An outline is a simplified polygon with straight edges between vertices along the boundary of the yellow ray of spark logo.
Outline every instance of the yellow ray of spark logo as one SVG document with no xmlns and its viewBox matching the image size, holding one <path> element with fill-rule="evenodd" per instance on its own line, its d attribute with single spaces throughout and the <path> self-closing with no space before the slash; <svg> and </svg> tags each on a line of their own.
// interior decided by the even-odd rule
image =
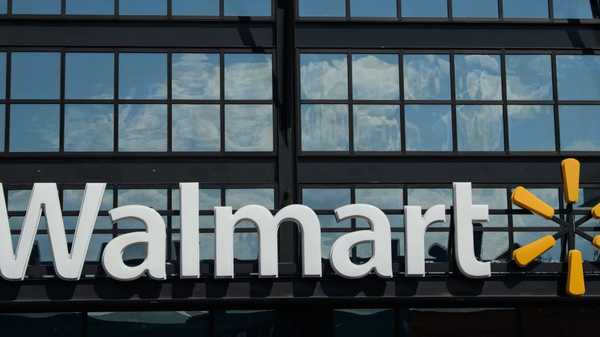
<svg viewBox="0 0 600 337">
<path fill-rule="evenodd" d="M 546 219 L 553 221 L 560 225 L 560 231 L 554 234 L 542 237 L 514 251 L 512 257 L 516 264 L 521 267 L 527 266 L 537 258 L 556 245 L 558 239 L 565 239 L 569 241 L 568 265 L 568 272 L 566 288 L 566 293 L 571 296 L 582 296 L 586 293 L 585 286 L 582 253 L 574 247 L 575 236 L 578 236 L 590 242 L 594 246 L 600 249 L 600 235 L 592 237 L 579 228 L 593 218 L 600 219 L 600 204 L 596 205 L 587 215 L 576 221 L 572 206 L 579 201 L 580 163 L 574 159 L 566 159 L 561 163 L 564 194 L 564 198 L 567 205 L 566 216 L 561 218 L 555 214 L 555 209 L 543 201 L 525 188 L 520 186 L 515 189 L 512 195 L 512 202 L 516 205 Z"/>
</svg>

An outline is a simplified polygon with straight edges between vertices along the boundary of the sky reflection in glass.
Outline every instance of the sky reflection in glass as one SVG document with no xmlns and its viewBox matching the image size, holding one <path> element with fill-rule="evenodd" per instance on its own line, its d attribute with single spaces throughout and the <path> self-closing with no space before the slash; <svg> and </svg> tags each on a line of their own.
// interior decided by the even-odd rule
<svg viewBox="0 0 600 337">
<path fill-rule="evenodd" d="M 41 14 L 43 15 L 60 14 L 61 10 L 61 0 L 12 0 L 12 14 Z"/>
<path fill-rule="evenodd" d="M 12 53 L 11 80 L 11 98 L 16 99 L 59 99 L 60 77 L 60 53 L 16 52 Z"/>
<path fill-rule="evenodd" d="M 358 151 L 400 151 L 401 147 L 400 134 L 401 134 L 400 125 L 400 110 L 398 106 L 376 105 L 357 105 L 353 107 L 355 128 L 354 126 L 354 148 Z"/>
<path fill-rule="evenodd" d="M 172 0 L 172 9 L 173 15 L 186 16 L 219 16 L 219 0 Z"/>
<path fill-rule="evenodd" d="M 167 99 L 167 55 L 154 53 L 124 53 L 119 55 L 119 97 L 122 99 Z"/>
<path fill-rule="evenodd" d="M 505 18 L 548 18 L 548 0 L 503 0 L 503 13 Z"/>
<path fill-rule="evenodd" d="M 446 0 L 402 0 L 401 4 L 402 6 L 402 17 L 448 17 L 448 6 Z"/>
<path fill-rule="evenodd" d="M 555 151 L 555 132 L 554 111 L 553 106 L 517 105 L 510 105 L 508 109 L 509 141 L 511 151 Z"/>
<path fill-rule="evenodd" d="M 504 151 L 502 106 L 486 105 L 463 105 L 457 107 L 457 129 L 458 151 Z"/>
<path fill-rule="evenodd" d="M 350 2 L 351 16 L 356 17 L 391 17 L 395 18 L 397 15 L 397 4 L 396 0 L 351 0 Z"/>
<path fill-rule="evenodd" d="M 115 0 L 66 0 L 66 13 L 70 15 L 114 15 L 114 10 Z"/>
<path fill-rule="evenodd" d="M 135 151 L 144 152 L 155 151 L 159 152 L 167 150 L 167 105 L 130 104 L 132 105 L 119 105 L 119 150 L 128 152 Z"/>
<path fill-rule="evenodd" d="M 250 151 L 273 151 L 273 110 L 271 105 L 227 105 L 225 108 L 225 151 L 232 151 L 241 152 Z"/>
<path fill-rule="evenodd" d="M 453 16 L 456 17 L 479 18 L 498 18 L 498 4 L 497 0 L 453 0 Z"/>
<path fill-rule="evenodd" d="M 268 54 L 225 54 L 225 99 L 257 99 L 270 100 L 273 96 L 272 81 L 272 55 Z"/>
<path fill-rule="evenodd" d="M 196 54 L 190 53 L 188 54 L 178 53 L 172 55 L 173 73 L 172 87 L 174 99 L 206 99 L 217 100 L 220 96 L 220 63 L 218 54 Z"/>
<path fill-rule="evenodd" d="M 557 71 L 558 95 L 560 100 L 600 100 L 600 55 L 556 55 Z"/>
<path fill-rule="evenodd" d="M 172 109 L 173 121 L 173 151 L 220 151 L 220 105 L 173 105 Z"/>
<path fill-rule="evenodd" d="M 400 96 L 399 91 L 399 60 L 398 55 L 390 54 L 354 54 L 352 57 L 353 97 L 358 100 L 398 100 Z"/>
<path fill-rule="evenodd" d="M 407 151 L 452 151 L 451 113 L 450 106 L 444 105 L 407 105 L 405 108 L 406 130 L 406 147 Z"/>
<path fill-rule="evenodd" d="M 320 0 L 299 0 L 299 16 L 326 17 L 341 17 L 345 16 L 345 0 L 330 0 L 326 1 Z"/>
<path fill-rule="evenodd" d="M 600 106 L 560 106 L 560 129 L 561 151 L 600 151 L 600 132 L 597 131 L 600 124 Z"/>
<path fill-rule="evenodd" d="M 65 94 L 67 99 L 112 99 L 114 96 L 114 55 L 111 53 L 67 53 L 65 56 L 65 62 L 66 66 L 65 73 Z"/>
<path fill-rule="evenodd" d="M 501 100 L 501 86 L 500 55 L 456 55 L 454 59 L 456 72 L 456 98 L 460 100 Z"/>
<path fill-rule="evenodd" d="M 301 91 L 301 99 L 344 99 L 348 98 L 348 82 L 347 59 L 346 55 L 342 54 L 302 54 L 300 59 Z"/>
<path fill-rule="evenodd" d="M 271 16 L 271 0 L 224 0 L 224 10 L 225 16 Z"/>
<path fill-rule="evenodd" d="M 555 18 L 564 19 L 574 18 L 585 19 L 589 19 L 593 18 L 592 6 L 590 0 L 553 0 L 553 6 L 554 8 L 553 13 Z"/>
<path fill-rule="evenodd" d="M 65 105 L 65 151 L 113 151 L 114 109 L 112 105 L 103 105 L 78 104 L 74 105 Z"/>
<path fill-rule="evenodd" d="M 121 15 L 167 15 L 167 0 L 119 0 L 119 10 Z"/>
<path fill-rule="evenodd" d="M 428 55 L 404 55 L 404 81 L 405 99 L 412 100 L 425 100 L 429 99 L 442 100 L 450 100 L 450 64 L 448 55 L 437 55 L 432 54 Z"/>
<path fill-rule="evenodd" d="M 38 105 L 30 104 L 11 105 L 10 132 L 10 152 L 55 152 L 59 150 L 59 105 L 42 104 Z"/>
<path fill-rule="evenodd" d="M 349 151 L 349 132 L 348 109 L 347 105 L 302 105 L 301 110 L 302 140 L 302 149 L 305 151 Z"/>
<path fill-rule="evenodd" d="M 552 100 L 552 78 L 551 55 L 506 55 L 506 69 L 507 95 L 509 100 Z"/>
</svg>

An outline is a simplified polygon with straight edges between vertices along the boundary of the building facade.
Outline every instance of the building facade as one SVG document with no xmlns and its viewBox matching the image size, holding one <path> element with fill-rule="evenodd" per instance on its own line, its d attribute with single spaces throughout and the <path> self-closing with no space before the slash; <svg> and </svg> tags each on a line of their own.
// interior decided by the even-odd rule
<svg viewBox="0 0 600 337">
<path fill-rule="evenodd" d="M 55 273 L 46 217 L 42 217 L 23 282 L 0 280 L 0 329 L 8 334 L 64 336 L 277 336 L 588 336 L 600 312 L 600 251 L 585 239 L 600 234 L 600 220 L 593 219 L 580 227 L 583 236 L 561 240 L 525 269 L 511 261 L 515 249 L 560 230 L 557 224 L 512 204 L 511 195 L 516 186 L 525 186 L 552 208 L 558 219 L 572 222 L 585 217 L 600 199 L 600 5 L 597 0 L 0 0 L 0 169 L 13 245 L 18 243 L 33 183 L 57 183 L 68 241 L 73 239 L 86 182 L 107 183 L 80 281 L 62 281 Z M 258 279 L 259 238 L 255 225 L 247 221 L 237 226 L 235 234 L 235 279 L 214 279 L 215 241 L 214 206 L 230 206 L 236 209 L 249 204 L 261 205 L 274 212 L 290 204 L 304 204 L 315 210 L 321 223 L 323 278 L 302 278 L 300 233 L 292 223 L 279 229 L 279 278 Z M 112 238 L 145 229 L 141 221 L 111 221 L 109 210 L 132 203 L 153 207 L 167 225 L 167 279 L 120 282 L 108 278 L 101 264 L 103 250 Z M 362 220 L 336 221 L 334 209 L 357 202 L 382 208 L 390 220 L 394 278 L 385 279 L 372 275 L 355 281 L 338 277 L 328 261 L 332 243 L 344 234 L 370 227 Z M 475 281 L 462 276 L 455 260 L 452 182 L 473 182 L 473 201 L 489 205 L 490 221 L 474 225 L 475 254 L 479 260 L 492 262 L 492 277 Z M 425 238 L 426 275 L 422 278 L 405 277 L 404 206 L 417 204 L 425 209 L 437 204 L 446 204 L 447 222 L 429 228 Z M 180 182 L 200 183 L 200 279 L 180 279 L 181 216 Z M 583 252 L 586 296 L 574 298 L 564 292 L 570 250 Z M 580 197 L 572 206 L 565 201 L 561 161 L 572 156 L 581 162 Z M 133 245 L 123 253 L 129 265 L 139 264 L 148 253 L 145 245 Z M 374 248 L 366 242 L 352 248 L 352 260 L 358 264 L 369 261 Z"/>
</svg>

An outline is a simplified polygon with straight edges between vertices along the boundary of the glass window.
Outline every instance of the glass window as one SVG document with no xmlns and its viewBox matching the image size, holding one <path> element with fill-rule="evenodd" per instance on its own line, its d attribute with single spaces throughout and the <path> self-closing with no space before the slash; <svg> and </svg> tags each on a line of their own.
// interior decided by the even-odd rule
<svg viewBox="0 0 600 337">
<path fill-rule="evenodd" d="M 84 193 L 84 190 L 63 190 L 63 210 L 68 211 L 79 211 L 81 207 L 83 201 Z M 113 208 L 113 190 L 106 189 L 103 196 L 101 205 L 100 210 L 108 211 Z"/>
<path fill-rule="evenodd" d="M 448 249 L 450 237 L 449 233 L 445 232 L 427 232 L 425 236 L 425 255 L 426 263 L 432 263 L 447 262 L 448 260 L 449 253 Z"/>
<path fill-rule="evenodd" d="M 173 70 L 172 93 L 174 99 L 205 99 L 216 100 L 220 98 L 220 63 L 218 54 L 183 54 L 180 53 L 172 55 Z"/>
<path fill-rule="evenodd" d="M 167 15 L 167 0 L 119 0 L 119 10 L 121 15 Z"/>
<path fill-rule="evenodd" d="M 530 192 L 531 192 L 557 210 L 559 207 L 559 192 L 557 189 L 549 188 L 528 188 Z M 553 224 L 552 226 L 556 226 L 555 223 L 545 219 L 538 216 L 531 216 L 536 217 L 543 220 Z M 513 204 L 513 208 L 521 210 L 521 208 Z"/>
<path fill-rule="evenodd" d="M 506 189 L 500 188 L 476 188 L 472 189 L 473 201 L 474 204 L 481 204 L 488 205 L 489 209 L 496 210 L 505 210 L 507 207 L 507 194 Z"/>
<path fill-rule="evenodd" d="M 238 209 L 245 206 L 250 205 L 259 205 L 271 209 L 275 209 L 274 193 L 274 189 L 227 189 L 225 192 L 225 204 L 230 207 L 234 209 Z"/>
<path fill-rule="evenodd" d="M 301 109 L 302 141 L 302 149 L 305 151 L 349 151 L 349 124 L 348 107 L 345 105 L 302 105 Z"/>
<path fill-rule="evenodd" d="M 271 16 L 271 0 L 224 0 L 224 16 Z"/>
<path fill-rule="evenodd" d="M 401 131 L 400 118 L 400 109 L 398 106 L 378 105 L 357 105 L 353 107 L 354 115 L 354 138 L 355 142 L 354 147 L 356 151 L 401 151 L 401 146 L 400 135 Z"/>
<path fill-rule="evenodd" d="M 367 336 L 390 337 L 394 336 L 394 311 L 386 309 L 351 309 L 347 310 L 334 310 L 334 336 Z"/>
<path fill-rule="evenodd" d="M 211 189 L 201 188 L 199 191 L 200 206 L 200 210 L 209 211 L 213 211 L 213 208 L 217 206 L 221 206 L 221 189 Z M 177 210 L 180 208 L 180 203 L 179 199 L 180 197 L 180 190 L 172 190 L 172 209 Z"/>
<path fill-rule="evenodd" d="M 345 17 L 345 0 L 331 0 L 327 1 L 317 0 L 299 0 L 299 16 L 320 17 Z"/>
<path fill-rule="evenodd" d="M 213 311 L 214 323 L 214 337 L 221 337 L 244 336 L 262 337 L 275 336 L 275 313 L 272 311 L 259 311 L 255 310 L 241 311 L 235 311 L 230 310 L 226 311 Z"/>
<path fill-rule="evenodd" d="M 515 232 L 514 237 L 515 249 L 521 247 L 530 243 L 542 237 L 549 235 L 553 235 L 553 232 L 540 233 L 536 232 Z M 553 247 L 538 258 L 537 260 L 544 263 L 559 262 L 561 261 L 561 240 L 557 240 L 557 243 Z"/>
<path fill-rule="evenodd" d="M 400 96 L 399 91 L 399 75 L 398 56 L 391 54 L 354 54 L 352 58 L 353 90 L 353 98 L 359 100 L 398 100 Z"/>
<path fill-rule="evenodd" d="M 166 54 L 135 53 L 124 53 L 119 55 L 119 98 L 124 99 L 167 99 L 167 58 Z"/>
<path fill-rule="evenodd" d="M 205 336 L 210 334 L 210 314 L 205 311 L 175 311 L 167 312 L 145 311 L 143 312 L 117 312 L 89 313 L 87 323 L 86 335 L 90 337 L 98 337 L 110 335 L 117 335 L 133 337 L 142 337 L 150 335 L 198 336 Z"/>
<path fill-rule="evenodd" d="M 268 100 L 272 99 L 272 55 L 268 54 L 225 54 L 225 95 L 226 99 L 261 99 Z"/>
<path fill-rule="evenodd" d="M 165 105 L 149 105 L 138 104 L 134 105 L 119 105 L 119 151 L 167 151 L 167 109 Z"/>
<path fill-rule="evenodd" d="M 458 151 L 504 151 L 503 115 L 501 106 L 483 105 L 463 105 L 457 107 L 457 129 Z"/>
<path fill-rule="evenodd" d="M 356 17 L 397 17 L 397 0 L 351 0 L 350 5 L 351 12 L 351 16 Z"/>
<path fill-rule="evenodd" d="M 551 59 L 551 55 L 506 55 L 507 96 L 509 100 L 551 100 L 553 96 Z"/>
<path fill-rule="evenodd" d="M 596 262 L 600 262 L 600 251 L 588 241 L 578 236 L 576 238 L 576 249 L 580 250 L 583 255 L 584 261 Z M 600 235 L 600 232 L 596 231 L 585 231 L 589 234 L 594 237 Z"/>
<path fill-rule="evenodd" d="M 100 105 L 79 104 L 75 105 L 65 105 L 65 151 L 113 151 L 114 108 L 112 105 Z"/>
<path fill-rule="evenodd" d="M 507 260 L 509 249 L 509 234 L 506 232 L 474 232 L 476 258 L 486 261 L 503 261 Z"/>
<path fill-rule="evenodd" d="M 30 313 L 24 314 L 18 313 L 0 314 L 0 323 L 5 334 L 10 335 L 38 336 L 59 337 L 76 337 L 81 336 L 82 326 L 83 322 L 81 313 Z"/>
<path fill-rule="evenodd" d="M 348 82 L 347 59 L 346 55 L 342 54 L 302 54 L 300 59 L 301 67 L 300 71 L 301 75 L 301 99 L 348 99 Z"/>
<path fill-rule="evenodd" d="M 456 82 L 456 98 L 460 100 L 501 100 L 501 94 L 500 55 L 455 55 Z"/>
<path fill-rule="evenodd" d="M 10 190 L 7 194 L 8 203 L 7 205 L 8 211 L 27 211 L 28 201 L 31 195 L 31 190 Z"/>
<path fill-rule="evenodd" d="M 184 16 L 219 16 L 219 0 L 204 0 L 200 1 L 196 0 L 172 0 L 172 11 L 173 15 Z"/>
<path fill-rule="evenodd" d="M 0 99 L 5 99 L 6 95 L 6 53 L 0 53 Z"/>
<path fill-rule="evenodd" d="M 173 123 L 173 130 L 172 134 L 173 138 L 173 151 L 220 151 L 220 105 L 173 105 L 172 109 Z"/>
<path fill-rule="evenodd" d="M 0 105 L 0 152 L 4 152 L 5 144 L 4 145 L 5 139 L 6 113 L 5 109 L 5 105 Z"/>
<path fill-rule="evenodd" d="M 86 1 L 78 0 L 66 0 L 66 13 L 72 15 L 114 15 L 114 8 L 115 0 L 84 0 Z"/>
<path fill-rule="evenodd" d="M 4 15 L 7 14 L 7 1 L 9 0 L 0 0 L 0 15 Z"/>
<path fill-rule="evenodd" d="M 555 18 L 566 18 L 564 19 L 575 18 L 589 19 L 593 18 L 592 5 L 593 1 L 585 0 L 553 0 L 553 5 L 554 9 L 553 13 Z"/>
<path fill-rule="evenodd" d="M 556 55 L 557 71 L 558 95 L 560 100 L 600 100 L 600 55 Z"/>
<path fill-rule="evenodd" d="M 440 188 L 411 188 L 407 190 L 408 205 L 416 206 L 420 206 L 424 209 L 428 209 L 436 205 L 443 204 L 448 210 L 453 204 L 452 197 L 453 199 L 452 189 Z"/>
<path fill-rule="evenodd" d="M 167 209 L 167 190 L 161 189 L 118 189 L 118 206 L 133 205 L 143 205 L 154 209 L 159 211 Z"/>
<path fill-rule="evenodd" d="M 369 204 L 384 210 L 392 210 L 403 209 L 403 190 L 394 188 L 360 188 L 355 190 L 356 199 L 356 203 L 362 203 Z"/>
<path fill-rule="evenodd" d="M 273 151 L 273 110 L 271 105 L 227 105 L 225 108 L 225 147 L 226 151 Z"/>
<path fill-rule="evenodd" d="M 509 142 L 511 151 L 555 151 L 555 131 L 554 110 L 552 106 L 532 106 L 519 105 L 515 106 L 508 106 Z"/>
<path fill-rule="evenodd" d="M 453 0 L 453 16 L 456 17 L 479 18 L 498 18 L 498 0 Z"/>
<path fill-rule="evenodd" d="M 503 0 L 503 14 L 505 18 L 548 18 L 548 0 Z"/>
<path fill-rule="evenodd" d="M 12 0 L 12 14 L 61 14 L 61 0 Z"/>
<path fill-rule="evenodd" d="M 566 151 L 600 151 L 600 134 L 597 126 L 600 125 L 600 106 L 560 106 L 560 128 L 561 150 Z"/>
<path fill-rule="evenodd" d="M 448 17 L 448 9 L 447 0 L 402 0 L 401 4 L 402 6 L 402 17 Z"/>
<path fill-rule="evenodd" d="M 60 53 L 17 52 L 12 54 L 11 85 L 11 98 L 16 99 L 58 99 L 60 90 Z"/>
<path fill-rule="evenodd" d="M 405 99 L 412 100 L 428 100 L 432 99 L 445 100 L 450 100 L 450 78 L 449 74 L 450 68 L 448 55 L 435 55 L 404 55 L 404 79 Z"/>
<path fill-rule="evenodd" d="M 66 69 L 65 70 L 65 95 L 67 99 L 112 99 L 114 96 L 114 55 L 110 53 L 67 53 L 65 56 Z"/>
<path fill-rule="evenodd" d="M 450 106 L 444 105 L 407 105 L 405 108 L 406 147 L 407 151 L 451 151 L 452 147 L 451 110 Z"/>
<path fill-rule="evenodd" d="M 26 105 L 11 105 L 10 132 L 10 151 L 15 152 L 53 152 L 59 150 L 59 105 L 36 105 L 28 104 Z"/>
<path fill-rule="evenodd" d="M 302 203 L 307 206 L 316 210 L 333 210 L 351 203 L 351 190 L 344 188 L 306 188 L 302 190 Z"/>
</svg>

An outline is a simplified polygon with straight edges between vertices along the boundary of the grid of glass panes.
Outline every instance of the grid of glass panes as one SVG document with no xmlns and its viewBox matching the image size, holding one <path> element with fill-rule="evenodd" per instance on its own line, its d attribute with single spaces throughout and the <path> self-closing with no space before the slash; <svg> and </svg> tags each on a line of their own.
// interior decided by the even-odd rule
<svg viewBox="0 0 600 337">
<path fill-rule="evenodd" d="M 321 51 L 307 51 L 299 54 L 301 147 L 302 152 L 323 153 L 339 152 L 343 153 L 460 152 L 483 153 L 584 152 L 600 151 L 600 135 L 594 128 L 600 121 L 600 55 L 521 52 L 412 52 L 377 52 L 355 51 L 344 53 Z"/>
<path fill-rule="evenodd" d="M 211 51 L 85 51 L 62 52 L 44 51 L 20 51 L 0 52 L 0 123 L 2 147 L 8 152 L 178 152 L 203 153 L 240 152 L 272 152 L 274 132 L 272 54 L 266 53 Z"/>
<path fill-rule="evenodd" d="M 56 16 L 60 15 L 75 16 L 162 16 L 183 17 L 230 17 L 234 16 L 253 17 L 272 17 L 272 0 L 145 0 L 0 0 L 0 15 L 26 16 L 31 15 L 49 15 Z"/>
<path fill-rule="evenodd" d="M 591 1 L 587 0 L 326 0 L 296 0 L 299 6 L 298 14 L 300 18 L 321 17 L 348 19 L 375 19 L 392 20 L 400 18 L 405 19 L 437 19 L 441 18 L 501 20 L 528 19 L 544 20 L 551 19 L 592 19 L 600 17 L 600 14 Z"/>
</svg>

